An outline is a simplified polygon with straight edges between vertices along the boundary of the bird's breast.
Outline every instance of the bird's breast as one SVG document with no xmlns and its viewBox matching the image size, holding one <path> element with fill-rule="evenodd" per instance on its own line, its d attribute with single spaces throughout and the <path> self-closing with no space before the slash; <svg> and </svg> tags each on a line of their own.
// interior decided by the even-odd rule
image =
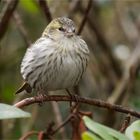
<svg viewBox="0 0 140 140">
<path fill-rule="evenodd" d="M 86 47 L 84 43 L 85 42 L 79 43 L 75 43 L 77 42 L 76 40 L 66 39 L 63 40 L 58 42 L 54 42 L 51 40 L 45 40 L 44 37 L 41 41 L 41 39 L 37 42 L 29 49 L 27 51 L 22 63 L 21 68 L 21 72 L 23 76 L 23 77 L 30 85 L 32 87 L 38 90 L 41 88 L 48 90 L 66 89 L 74 86 L 78 83 L 86 68 L 88 57 L 87 45 Z"/>
<path fill-rule="evenodd" d="M 46 76 L 48 80 L 47 81 L 47 86 L 48 90 L 63 89 L 71 87 L 75 85 L 78 79 L 77 79 L 80 72 L 81 67 L 78 59 L 77 58 L 76 54 L 68 52 L 69 51 L 66 50 L 62 51 L 54 52 L 54 58 L 52 58 L 50 64 L 46 63 L 46 68 L 44 70 L 47 74 Z M 49 70 L 48 71 L 48 66 L 51 69 Z"/>
</svg>

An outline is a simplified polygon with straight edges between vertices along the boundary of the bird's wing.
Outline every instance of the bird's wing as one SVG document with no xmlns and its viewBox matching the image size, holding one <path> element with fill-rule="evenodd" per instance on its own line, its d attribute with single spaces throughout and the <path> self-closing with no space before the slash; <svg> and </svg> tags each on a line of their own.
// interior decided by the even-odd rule
<svg viewBox="0 0 140 140">
<path fill-rule="evenodd" d="M 22 86 L 14 93 L 17 94 L 18 94 L 25 90 L 26 92 L 31 93 L 32 91 L 32 89 L 30 85 L 26 82 L 24 82 Z"/>
</svg>

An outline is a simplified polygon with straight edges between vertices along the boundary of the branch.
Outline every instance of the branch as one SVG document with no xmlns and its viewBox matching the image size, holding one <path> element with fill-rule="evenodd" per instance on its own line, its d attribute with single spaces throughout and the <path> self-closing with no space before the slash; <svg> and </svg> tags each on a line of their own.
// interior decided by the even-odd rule
<svg viewBox="0 0 140 140">
<path fill-rule="evenodd" d="M 109 109 L 119 112 L 132 115 L 133 116 L 140 118 L 140 113 L 135 111 L 131 109 L 126 108 L 119 105 L 111 104 L 101 100 L 95 99 L 91 99 L 85 98 L 78 96 L 75 98 L 71 99 L 71 97 L 63 95 L 52 95 L 48 96 L 43 96 L 43 98 L 37 97 L 33 97 L 27 98 L 19 102 L 14 105 L 15 106 L 19 108 L 23 108 L 22 107 L 30 105 L 30 104 L 39 103 L 43 101 L 70 101 L 77 102 L 78 99 L 78 102 L 86 104 L 93 105 L 103 108 Z"/>
<path fill-rule="evenodd" d="M 124 133 L 128 126 L 129 126 L 131 119 L 131 115 L 129 113 L 125 118 L 125 119 L 121 127 L 120 132 L 123 133 Z"/>
<path fill-rule="evenodd" d="M 79 7 L 80 3 L 81 5 L 81 0 L 72 0 L 70 4 L 69 5 L 69 10 L 70 8 L 68 15 L 69 18 L 72 18 L 73 17 L 73 13 L 74 14 L 78 11 Z"/>
<path fill-rule="evenodd" d="M 118 84 L 110 97 L 109 96 L 108 102 L 115 104 L 119 102 L 120 103 L 125 97 L 125 96 L 129 94 L 128 92 L 132 90 L 134 86 L 135 82 L 135 79 L 137 75 L 137 73 L 140 67 L 140 46 L 139 35 L 136 29 L 135 30 L 135 25 L 132 24 L 130 20 L 128 20 L 127 16 L 123 14 L 126 12 L 126 9 L 124 5 L 121 5 L 125 3 L 116 2 L 115 4 L 116 8 L 116 13 L 118 16 L 119 22 L 122 28 L 122 31 L 124 31 L 130 43 L 134 45 L 131 47 L 135 48 L 130 56 L 126 62 L 124 71 L 122 77 L 118 83 Z M 128 30 L 130 26 L 134 30 Z M 123 11 L 125 12 L 122 12 Z"/>
<path fill-rule="evenodd" d="M 52 15 L 51 14 L 46 0 L 39 0 L 39 4 L 43 12 L 45 13 L 46 18 L 46 20 L 47 18 L 49 23 L 52 19 Z"/>
<path fill-rule="evenodd" d="M 119 25 L 121 29 L 120 29 L 124 35 L 124 36 L 127 40 L 129 42 L 133 45 L 136 44 L 136 43 L 139 38 L 139 34 L 138 29 L 137 29 L 135 24 L 130 20 L 130 16 L 128 16 L 128 7 L 126 7 L 127 3 L 123 1 L 114 1 L 115 6 L 114 9 L 115 7 L 116 17 L 117 17 L 116 22 L 118 22 L 118 26 Z"/>
<path fill-rule="evenodd" d="M 10 1 L 6 1 L 8 2 L 6 3 L 4 8 L 2 10 L 0 16 L 0 39 L 2 39 L 3 35 L 4 35 L 8 25 L 10 19 L 18 3 L 18 0 L 8 0 Z"/>
<path fill-rule="evenodd" d="M 35 131 L 31 131 L 27 133 L 22 136 L 19 140 L 26 140 L 33 135 L 38 135 L 39 132 Z"/>
<path fill-rule="evenodd" d="M 112 103 L 116 103 L 121 100 L 122 100 L 124 95 L 128 89 L 130 89 L 134 86 L 134 82 L 137 75 L 138 69 L 139 71 L 140 63 L 140 41 L 138 40 L 134 50 L 133 51 L 131 55 L 126 63 L 124 73 L 123 71 L 123 75 L 121 79 L 115 89 L 110 97 L 109 96 L 108 102 Z"/>
<path fill-rule="evenodd" d="M 74 115 L 70 115 L 65 119 L 66 120 L 61 123 L 63 124 L 60 124 L 57 128 L 56 126 L 55 130 L 52 131 L 51 135 L 53 135 L 59 130 L 63 127 L 70 121 L 73 116 Z"/>
<path fill-rule="evenodd" d="M 104 35 L 98 22 L 97 21 L 96 17 L 94 13 L 92 13 L 92 19 L 90 18 L 91 16 L 89 15 L 86 17 L 88 18 L 87 21 L 88 24 L 93 31 L 94 31 L 97 38 L 98 43 L 99 43 L 101 48 L 103 52 L 107 58 L 109 62 L 109 64 L 111 67 L 111 69 L 113 69 L 118 79 L 119 78 L 120 78 L 122 74 L 121 68 L 116 58 L 113 54 L 111 48 L 112 48 L 111 46 L 106 39 Z M 83 7 L 80 7 L 79 9 L 81 13 L 84 13 Z"/>
<path fill-rule="evenodd" d="M 17 27 L 19 30 L 19 31 L 23 38 L 28 48 L 31 44 L 31 40 L 30 40 L 27 32 L 24 26 L 21 18 L 17 11 L 16 10 L 13 14 L 13 18 Z"/>
<path fill-rule="evenodd" d="M 77 34 L 80 35 L 82 31 L 87 20 L 88 14 L 92 6 L 92 0 L 89 0 L 86 10 L 84 14 L 84 16 L 79 29 Z"/>
<path fill-rule="evenodd" d="M 58 103 L 54 101 L 51 102 L 51 103 L 55 117 L 57 125 L 60 126 L 63 122 L 61 113 Z M 61 127 L 60 131 L 59 131 L 62 137 L 61 139 L 64 140 L 66 139 L 65 133 L 66 135 L 64 127 Z"/>
</svg>

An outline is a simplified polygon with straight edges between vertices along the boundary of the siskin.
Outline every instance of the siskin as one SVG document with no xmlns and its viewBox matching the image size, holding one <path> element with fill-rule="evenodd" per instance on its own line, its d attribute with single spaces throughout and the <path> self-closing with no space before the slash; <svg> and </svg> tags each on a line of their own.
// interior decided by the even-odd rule
<svg viewBox="0 0 140 140">
<path fill-rule="evenodd" d="M 25 91 L 30 93 L 33 90 L 38 92 L 43 91 L 53 91 L 61 89 L 68 89 L 77 86 L 82 76 L 86 69 L 89 58 L 89 51 L 88 47 L 86 43 L 80 36 L 76 35 L 74 22 L 72 20 L 65 17 L 61 17 L 53 20 L 50 23 L 46 28 L 43 33 L 41 37 L 33 44 L 27 50 L 21 64 L 21 73 L 24 80 L 25 81 L 23 85 L 16 93 L 19 93 L 25 90 Z"/>
</svg>

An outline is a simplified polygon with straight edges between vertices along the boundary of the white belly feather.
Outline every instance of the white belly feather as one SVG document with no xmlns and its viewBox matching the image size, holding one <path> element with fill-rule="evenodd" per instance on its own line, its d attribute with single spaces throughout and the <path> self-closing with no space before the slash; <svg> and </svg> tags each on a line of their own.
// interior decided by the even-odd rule
<svg viewBox="0 0 140 140">
<path fill-rule="evenodd" d="M 32 47 L 28 49 L 22 62 L 21 67 L 21 72 L 24 79 L 29 83 L 31 87 L 38 89 L 42 88 L 48 90 L 66 89 L 74 86 L 78 83 L 84 71 L 85 71 L 88 59 L 88 54 L 89 52 L 86 43 L 79 37 L 78 37 L 73 39 L 79 39 L 79 44 L 72 44 L 70 43 L 74 41 L 65 41 L 67 40 L 57 43 L 53 43 L 55 42 L 50 39 L 42 38 L 37 41 Z M 63 43 L 63 47 L 61 46 Z"/>
</svg>

